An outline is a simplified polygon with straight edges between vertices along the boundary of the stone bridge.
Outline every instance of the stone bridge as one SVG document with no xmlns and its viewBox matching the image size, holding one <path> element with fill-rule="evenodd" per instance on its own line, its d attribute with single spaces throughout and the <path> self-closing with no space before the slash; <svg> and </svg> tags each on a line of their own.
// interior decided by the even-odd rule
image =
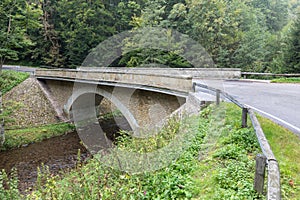
<svg viewBox="0 0 300 200">
<path fill-rule="evenodd" d="M 195 78 L 210 79 L 214 78 L 219 79 L 224 79 L 239 78 L 241 74 L 239 69 L 200 68 L 186 69 L 162 68 L 88 68 L 84 67 L 76 70 L 64 69 L 36 70 L 35 75 L 41 84 L 44 92 L 54 107 L 60 119 L 67 121 L 68 120 L 84 121 L 95 117 L 102 111 L 110 112 L 114 110 L 119 110 L 127 120 L 133 131 L 138 132 L 140 128 L 150 128 L 162 123 L 164 119 L 169 116 L 187 102 L 193 102 L 192 94 L 193 90 L 192 80 Z"/>
</svg>

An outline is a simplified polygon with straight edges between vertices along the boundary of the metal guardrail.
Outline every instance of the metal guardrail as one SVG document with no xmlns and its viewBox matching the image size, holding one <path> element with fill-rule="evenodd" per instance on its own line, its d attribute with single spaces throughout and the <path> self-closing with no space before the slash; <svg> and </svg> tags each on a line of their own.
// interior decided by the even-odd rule
<svg viewBox="0 0 300 200">
<path fill-rule="evenodd" d="M 267 184 L 267 200 L 281 200 L 280 172 L 278 163 L 276 159 L 266 138 L 258 120 L 255 115 L 254 111 L 238 101 L 233 97 L 227 93 L 218 89 L 203 84 L 197 83 L 193 83 L 193 88 L 195 92 L 196 86 L 211 91 L 215 93 L 217 106 L 220 102 L 220 98 L 226 99 L 230 101 L 238 106 L 242 109 L 242 113 L 241 124 L 243 128 L 247 127 L 247 114 L 249 114 L 251 121 L 256 133 L 256 136 L 260 145 L 263 155 L 258 154 L 256 157 L 256 168 L 254 184 L 254 189 L 259 193 L 263 193 L 264 185 L 265 170 L 267 167 L 267 179 L 268 177 Z M 207 92 L 210 94 L 212 92 Z"/>
</svg>

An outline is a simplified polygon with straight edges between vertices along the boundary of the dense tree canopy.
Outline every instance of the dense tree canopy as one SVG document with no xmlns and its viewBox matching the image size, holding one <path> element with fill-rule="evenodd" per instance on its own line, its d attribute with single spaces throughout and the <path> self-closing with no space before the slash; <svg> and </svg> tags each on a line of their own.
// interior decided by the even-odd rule
<svg viewBox="0 0 300 200">
<path fill-rule="evenodd" d="M 285 54 L 286 54 L 284 58 L 286 68 L 283 69 L 287 72 L 291 72 L 298 73 L 300 72 L 300 14 L 299 12 L 298 17 L 295 21 L 292 28 L 288 42 L 289 45 Z"/>
<path fill-rule="evenodd" d="M 209 0 L 104 0 L 1 0 L 0 5 L 0 58 L 1 64 L 9 62 L 20 62 L 32 65 L 44 65 L 56 67 L 75 67 L 80 65 L 93 48 L 109 37 L 126 30 L 131 30 L 135 33 L 139 28 L 150 27 L 160 27 L 169 30 L 176 30 L 187 35 L 205 48 L 214 61 L 217 67 L 238 67 L 248 71 L 271 72 L 300 72 L 299 61 L 299 21 L 300 3 L 296 0 Z M 169 52 L 150 49 L 138 49 L 134 51 L 125 53 L 112 64 L 119 66 L 134 67 L 154 62 L 172 67 L 192 67 L 174 51 Z M 133 47 L 141 40 L 137 38 L 124 46 L 128 49 Z M 148 37 L 152 37 L 150 33 L 142 33 Z"/>
<path fill-rule="evenodd" d="M 18 60 L 22 53 L 22 52 L 26 47 L 35 45 L 28 34 L 28 30 L 39 26 L 37 13 L 39 12 L 38 5 L 31 2 L 25 2 L 21 0 L 2 0 L 0 3 L 0 71 L 2 68 L 3 63 L 7 60 Z"/>
</svg>

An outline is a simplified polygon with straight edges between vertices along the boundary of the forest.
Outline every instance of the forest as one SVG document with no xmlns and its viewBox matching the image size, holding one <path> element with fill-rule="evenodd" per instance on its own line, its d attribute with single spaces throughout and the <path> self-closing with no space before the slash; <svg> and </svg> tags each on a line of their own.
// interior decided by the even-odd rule
<svg viewBox="0 0 300 200">
<path fill-rule="evenodd" d="M 73 68 L 80 66 L 91 50 L 104 40 L 123 31 L 134 31 L 144 27 L 160 27 L 171 31 L 174 30 L 187 35 L 195 41 L 202 45 L 211 57 L 217 67 L 240 68 L 244 71 L 282 73 L 300 73 L 300 1 L 296 0 L 170 0 L 24 0 L 1 0 L 0 5 L 0 67 L 4 64 L 11 64 Z M 120 67 L 136 67 L 154 61 L 158 64 L 167 65 L 171 67 L 194 67 L 174 52 L 167 52 L 155 50 L 138 49 L 133 52 L 122 54 L 121 58 L 116 60 L 112 65 Z M 129 41 L 130 45 L 135 41 Z"/>
</svg>

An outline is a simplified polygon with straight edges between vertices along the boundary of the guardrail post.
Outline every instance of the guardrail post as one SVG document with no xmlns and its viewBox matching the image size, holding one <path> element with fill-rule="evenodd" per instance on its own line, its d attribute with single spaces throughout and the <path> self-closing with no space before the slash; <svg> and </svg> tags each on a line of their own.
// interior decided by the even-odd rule
<svg viewBox="0 0 300 200">
<path fill-rule="evenodd" d="M 196 92 L 196 83 L 194 81 L 192 87 L 193 92 Z"/>
<path fill-rule="evenodd" d="M 247 126 L 247 117 L 248 109 L 246 108 L 242 108 L 242 128 L 246 128 Z"/>
<path fill-rule="evenodd" d="M 264 155 L 260 154 L 258 154 L 255 159 L 256 161 L 256 167 L 254 183 L 254 189 L 260 194 L 262 194 L 263 193 L 264 185 L 265 170 L 266 166 L 266 157 Z"/>
<path fill-rule="evenodd" d="M 218 89 L 216 89 L 216 105 L 218 106 L 220 103 L 220 95 L 221 91 Z"/>
</svg>

